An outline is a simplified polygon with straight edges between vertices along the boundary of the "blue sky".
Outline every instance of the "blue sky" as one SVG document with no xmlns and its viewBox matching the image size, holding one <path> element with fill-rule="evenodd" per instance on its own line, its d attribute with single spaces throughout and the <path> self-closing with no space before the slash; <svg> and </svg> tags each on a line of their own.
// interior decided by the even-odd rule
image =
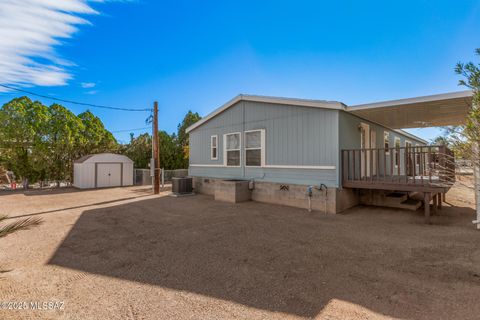
<svg viewBox="0 0 480 320">
<path fill-rule="evenodd" d="M 91 103 L 138 108 L 150 107 L 156 99 L 160 107 L 160 128 L 172 133 L 189 109 L 205 115 L 237 94 L 241 93 L 342 101 L 349 105 L 462 90 L 452 69 L 456 62 L 474 60 L 474 49 L 480 46 L 480 1 L 425 1 L 248 1 L 91 1 L 73 0 L 67 4 L 41 0 L 29 2 L 6 0 L 0 5 L 8 15 L 0 18 L 0 37 L 10 35 L 10 41 L 0 41 L 0 83 L 9 84 L 47 95 Z M 146 114 L 92 109 L 111 131 L 145 127 Z M 438 129 L 412 130 L 428 140 L 438 134 Z M 19 94 L 3 91 L 0 95 L 1 105 Z M 128 141 L 129 132 L 119 132 L 114 135 L 121 141 Z M 84 107 L 64 104 L 77 114 L 84 111 Z M 26 28 L 34 33 L 34 38 L 21 32 Z M 39 99 L 48 105 L 52 101 Z"/>
</svg>

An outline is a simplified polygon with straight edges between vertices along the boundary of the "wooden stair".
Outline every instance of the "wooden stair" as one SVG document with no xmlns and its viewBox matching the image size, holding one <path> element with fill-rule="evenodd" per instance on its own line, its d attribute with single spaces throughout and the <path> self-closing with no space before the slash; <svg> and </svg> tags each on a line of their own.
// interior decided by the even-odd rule
<svg viewBox="0 0 480 320">
<path fill-rule="evenodd" d="M 410 198 L 409 197 L 407 192 L 393 192 L 373 191 L 369 193 L 362 195 L 360 199 L 361 203 L 368 205 L 387 207 L 394 208 L 403 209 L 415 211 L 422 206 L 422 202 L 418 200 Z"/>
</svg>

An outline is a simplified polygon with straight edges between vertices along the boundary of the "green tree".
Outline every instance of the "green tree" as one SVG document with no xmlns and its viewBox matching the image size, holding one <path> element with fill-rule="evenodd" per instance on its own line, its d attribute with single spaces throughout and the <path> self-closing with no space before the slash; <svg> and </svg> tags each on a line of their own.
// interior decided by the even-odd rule
<svg viewBox="0 0 480 320">
<path fill-rule="evenodd" d="M 129 144 L 123 145 L 120 150 L 121 153 L 129 157 L 134 163 L 135 168 L 148 168 L 150 164 L 150 160 L 152 156 L 152 141 L 151 136 L 147 133 L 142 134 L 135 138 L 132 132 L 131 137 Z"/>
<path fill-rule="evenodd" d="M 114 152 L 118 150 L 118 145 L 114 137 L 104 126 L 100 119 L 88 111 L 77 116 L 61 105 L 57 104 L 47 107 L 37 101 L 33 102 L 27 97 L 20 97 L 12 100 L 0 107 L 0 165 L 6 169 L 13 171 L 18 178 L 26 179 L 30 182 L 42 181 L 46 179 L 61 180 L 70 180 L 72 173 L 72 164 L 74 159 L 87 154 L 105 152 Z"/>
<path fill-rule="evenodd" d="M 86 142 L 81 133 L 85 131 L 83 121 L 66 108 L 58 104 L 54 104 L 49 107 L 48 135 L 47 133 L 48 148 L 49 178 L 57 181 L 57 185 L 62 180 L 67 180 L 72 181 L 73 165 L 73 161 L 77 158 L 78 149 Z"/>
<path fill-rule="evenodd" d="M 177 142 L 182 156 L 181 156 L 179 164 L 178 164 L 180 168 L 188 168 L 189 162 L 189 136 L 186 132 L 186 129 L 201 119 L 200 115 L 196 112 L 188 111 L 183 120 L 178 126 L 177 131 Z"/>
<path fill-rule="evenodd" d="M 33 102 L 27 97 L 13 99 L 13 100 L 3 105 L 0 111 L 0 148 L 2 151 L 1 159 L 6 168 L 14 171 L 17 177 L 31 181 L 45 178 L 46 172 L 48 166 L 46 154 L 48 150 L 47 142 L 49 115 L 48 108 L 37 101 Z"/>
<path fill-rule="evenodd" d="M 182 162 L 183 156 L 176 137 L 175 134 L 170 135 L 164 131 L 159 131 L 160 156 L 160 166 L 167 170 L 182 169 Z"/>
<path fill-rule="evenodd" d="M 464 78 L 459 81 L 459 84 L 473 90 L 473 106 L 470 110 L 464 125 L 453 127 L 448 129 L 450 143 L 465 157 L 469 158 L 478 165 L 479 159 L 479 152 L 478 147 L 480 143 L 480 64 L 474 64 L 473 62 L 465 63 L 459 62 L 455 68 L 455 72 Z M 480 48 L 476 50 L 476 55 L 480 56 Z"/>
<path fill-rule="evenodd" d="M 473 91 L 473 105 L 469 112 L 465 125 L 450 129 L 451 134 L 450 139 L 462 152 L 463 157 L 471 160 L 474 167 L 475 185 L 476 207 L 477 218 L 476 221 L 477 229 L 480 229 L 480 174 L 479 170 L 480 162 L 480 64 L 474 64 L 473 62 L 465 63 L 459 62 L 455 69 L 456 73 L 464 78 L 459 81 L 459 84 L 465 86 Z M 480 57 L 480 48 L 476 50 L 476 55 Z"/>
<path fill-rule="evenodd" d="M 118 145 L 116 140 L 110 132 L 106 130 L 101 120 L 88 110 L 78 115 L 78 118 L 82 121 L 83 125 L 81 133 L 83 137 L 83 141 L 82 145 L 79 150 L 79 156 L 95 153 L 110 152 L 116 152 L 118 149 Z"/>
</svg>

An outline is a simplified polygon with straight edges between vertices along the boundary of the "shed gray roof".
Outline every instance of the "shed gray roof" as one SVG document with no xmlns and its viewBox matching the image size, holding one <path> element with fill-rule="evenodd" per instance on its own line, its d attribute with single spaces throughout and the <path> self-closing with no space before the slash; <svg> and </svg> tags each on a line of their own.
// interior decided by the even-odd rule
<svg viewBox="0 0 480 320">
<path fill-rule="evenodd" d="M 133 162 L 131 159 L 126 156 L 121 154 L 109 153 L 97 153 L 99 154 L 94 154 L 86 155 L 74 161 L 74 163 L 96 162 L 100 163 L 111 162 Z"/>
<path fill-rule="evenodd" d="M 84 162 L 95 155 L 96 154 L 92 154 L 83 156 L 82 157 L 75 160 L 74 163 L 82 163 Z"/>
</svg>

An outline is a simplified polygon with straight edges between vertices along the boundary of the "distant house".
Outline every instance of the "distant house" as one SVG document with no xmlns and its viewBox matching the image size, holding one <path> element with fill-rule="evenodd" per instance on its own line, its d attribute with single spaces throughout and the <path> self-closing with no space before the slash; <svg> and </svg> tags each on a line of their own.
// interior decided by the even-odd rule
<svg viewBox="0 0 480 320">
<path fill-rule="evenodd" d="M 187 129 L 190 136 L 190 160 L 189 173 L 194 179 L 194 186 L 197 192 L 213 194 L 218 180 L 232 179 L 253 180 L 255 185 L 252 195 L 253 200 L 305 207 L 307 190 L 314 190 L 312 199 L 314 208 L 337 213 L 360 202 L 359 189 L 365 189 L 365 184 L 369 182 L 369 189 L 404 190 L 404 185 L 417 184 L 420 175 L 425 178 L 433 173 L 429 166 L 440 158 L 432 156 L 442 150 L 422 148 L 427 145 L 426 141 L 404 131 L 390 127 L 386 124 L 390 121 L 397 127 L 405 124 L 404 114 L 390 112 L 390 116 L 400 119 L 390 119 L 383 113 L 390 104 L 355 107 L 349 107 L 340 102 L 269 97 L 246 95 L 239 95 Z M 410 113 L 409 127 L 413 127 L 412 121 L 421 120 L 429 115 L 417 111 L 417 115 Z M 422 186 L 432 188 L 434 184 L 427 184 L 422 178 Z M 422 192 L 428 189 L 417 189 Z M 418 101 L 412 100 L 412 105 Z M 434 178 L 438 178 L 438 171 Z"/>
</svg>

